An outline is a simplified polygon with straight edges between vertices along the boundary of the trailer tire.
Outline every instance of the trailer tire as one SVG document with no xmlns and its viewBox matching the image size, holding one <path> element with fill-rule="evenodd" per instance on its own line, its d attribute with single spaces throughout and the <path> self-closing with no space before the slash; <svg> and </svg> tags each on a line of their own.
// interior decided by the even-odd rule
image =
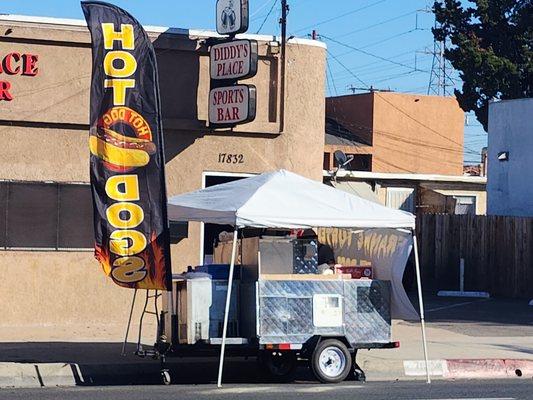
<svg viewBox="0 0 533 400">
<path fill-rule="evenodd" d="M 166 385 L 170 385 L 171 383 L 171 378 L 170 374 L 168 370 L 162 370 L 161 372 L 161 376 L 163 384 Z"/>
<path fill-rule="evenodd" d="M 270 379 L 276 382 L 288 383 L 293 381 L 296 373 L 297 365 L 297 358 L 295 353 L 291 351 L 261 351 L 258 360 L 261 366 L 261 369 L 268 375 Z"/>
<path fill-rule="evenodd" d="M 314 350 L 310 361 L 312 370 L 316 378 L 323 383 L 339 383 L 346 379 L 351 370 L 352 364 L 352 357 L 346 345 L 337 339 L 326 339 L 318 343 Z"/>
</svg>

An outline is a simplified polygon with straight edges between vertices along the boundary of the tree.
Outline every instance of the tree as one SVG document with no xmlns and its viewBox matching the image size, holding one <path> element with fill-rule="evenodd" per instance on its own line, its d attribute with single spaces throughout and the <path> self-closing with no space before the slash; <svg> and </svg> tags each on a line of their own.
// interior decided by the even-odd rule
<svg viewBox="0 0 533 400">
<path fill-rule="evenodd" d="M 533 0 L 471 0 L 467 3 L 474 7 L 467 7 L 457 0 L 442 0 L 435 1 L 433 10 L 438 24 L 433 30 L 434 39 L 441 41 L 450 40 L 452 45 L 444 51 L 444 56 L 460 74 L 463 84 L 462 89 L 454 91 L 462 110 L 474 112 L 486 131 L 488 122 L 488 101 L 495 99 L 510 99 L 532 97 L 533 61 L 532 53 L 533 33 Z"/>
</svg>

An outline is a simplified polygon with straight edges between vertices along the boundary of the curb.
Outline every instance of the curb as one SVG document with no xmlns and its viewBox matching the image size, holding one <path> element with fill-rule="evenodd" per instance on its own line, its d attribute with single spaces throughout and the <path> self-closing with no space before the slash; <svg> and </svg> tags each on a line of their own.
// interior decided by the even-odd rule
<svg viewBox="0 0 533 400">
<path fill-rule="evenodd" d="M 31 388 L 47 386 L 76 386 L 79 382 L 83 382 L 79 368 L 76 364 L 52 363 L 41 363 L 37 364 L 15 363 L 4 362 L 0 364 L 0 388 L 12 387 Z"/>
<path fill-rule="evenodd" d="M 475 379 L 498 378 L 516 378 L 520 377 L 529 378 L 533 378 L 533 360 L 517 359 L 450 359 L 448 360 L 443 359 L 439 360 L 429 360 L 430 376 L 445 379 Z M 404 372 L 406 376 L 417 377 L 421 377 L 426 376 L 425 360 L 406 360 L 404 363 Z"/>
<path fill-rule="evenodd" d="M 92 385 L 102 385 L 119 384 L 123 385 L 142 384 L 161 384 L 159 364 L 134 363 L 128 364 L 93 364 L 87 365 L 71 363 L 28 363 L 0 362 L 0 388 L 34 388 L 59 386 L 66 387 Z M 439 379 L 470 379 L 533 378 L 533 359 L 438 359 L 429 361 L 431 377 Z M 424 379 L 426 375 L 425 360 L 382 360 L 378 363 L 365 361 L 361 365 L 370 381 L 380 381 Z M 205 364 L 201 361 L 195 368 L 191 376 L 184 376 L 181 384 L 194 384 L 203 382 L 196 379 L 198 372 L 205 369 Z"/>
<path fill-rule="evenodd" d="M 127 385 L 140 383 L 151 384 L 159 382 L 159 365 L 149 365 L 140 363 L 124 364 L 93 364 L 59 363 L 26 363 L 0 362 L 0 388 L 30 388 L 59 386 L 64 387 L 119 384 Z"/>
</svg>

